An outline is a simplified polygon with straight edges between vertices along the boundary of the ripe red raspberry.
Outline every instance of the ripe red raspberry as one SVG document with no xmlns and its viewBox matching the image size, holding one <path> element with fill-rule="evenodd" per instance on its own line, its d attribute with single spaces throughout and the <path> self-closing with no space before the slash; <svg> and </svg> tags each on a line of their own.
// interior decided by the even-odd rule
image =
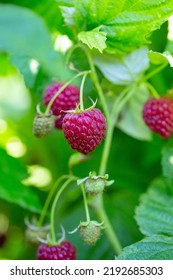
<svg viewBox="0 0 173 280">
<path fill-rule="evenodd" d="M 159 134 L 164 138 L 169 138 L 173 133 L 173 99 L 169 98 L 162 97 L 158 99 L 150 99 L 145 103 L 142 114 L 143 114 L 143 118 L 145 122 L 152 131 Z"/>
<path fill-rule="evenodd" d="M 64 241 L 59 245 L 55 245 L 41 244 L 38 249 L 37 254 L 37 259 L 40 260 L 76 260 L 76 248 L 68 241 Z"/>
<path fill-rule="evenodd" d="M 62 128 L 63 128 L 64 135 L 70 145 L 71 145 L 72 149 L 76 150 L 84 154 L 87 154 L 95 150 L 105 136 L 106 130 L 106 120 L 104 116 L 99 109 L 98 109 L 93 108 L 79 113 L 67 113 L 63 120 Z"/>
<path fill-rule="evenodd" d="M 51 107 L 52 112 L 57 118 L 55 124 L 56 128 L 61 129 L 62 129 L 62 121 L 66 113 L 61 111 L 66 111 L 71 110 L 76 108 L 76 106 L 79 102 L 80 89 L 76 86 L 72 85 L 68 85 L 58 96 L 53 103 Z M 52 98 L 57 92 L 59 90 L 60 90 L 63 85 L 62 83 L 55 83 L 53 84 L 48 86 L 45 91 L 43 97 L 43 101 L 45 106 L 47 106 L 49 102 Z"/>
</svg>

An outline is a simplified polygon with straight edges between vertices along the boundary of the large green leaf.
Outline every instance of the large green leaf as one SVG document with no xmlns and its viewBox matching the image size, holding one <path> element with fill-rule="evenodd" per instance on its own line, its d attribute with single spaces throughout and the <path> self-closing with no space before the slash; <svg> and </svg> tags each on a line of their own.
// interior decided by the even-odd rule
<svg viewBox="0 0 173 280">
<path fill-rule="evenodd" d="M 160 235 L 153 235 L 150 237 L 148 237 L 134 244 L 123 249 L 122 253 L 118 256 L 118 260 L 172 260 L 173 258 L 173 238 Z"/>
<path fill-rule="evenodd" d="M 12 203 L 14 203 L 22 207 L 34 212 L 40 212 L 42 208 L 38 195 L 31 187 L 27 187 L 23 185 L 21 181 L 25 178 L 27 177 L 27 173 L 26 169 L 21 163 L 18 159 L 12 158 L 11 156 L 7 155 L 5 151 L 2 149 L 0 149 L 0 198 Z"/>
<path fill-rule="evenodd" d="M 31 65 L 32 59 L 35 59 L 43 68 L 45 72 L 49 75 L 57 78 L 61 80 L 64 78 L 65 65 L 64 58 L 60 53 L 55 52 L 52 42 L 51 35 L 42 18 L 37 15 L 28 9 L 11 5 L 2 5 L 1 3 L 0 8 L 0 50 L 7 52 L 10 56 L 13 62 L 19 69 L 26 79 L 27 85 L 31 86 L 31 81 L 27 76 L 32 76 Z"/>
<path fill-rule="evenodd" d="M 156 179 L 151 185 L 147 193 L 143 195 L 142 194 L 140 205 L 137 207 L 136 212 L 136 219 L 138 224 L 139 224 L 141 232 L 146 235 L 159 234 L 163 234 L 173 236 L 173 195 L 168 193 L 168 189 L 163 180 L 159 179 Z"/>
<path fill-rule="evenodd" d="M 74 0 L 76 12 L 75 13 L 76 22 L 78 26 L 79 27 L 86 30 L 90 30 L 105 23 L 109 22 L 109 21 L 114 19 L 121 11 L 125 2 L 125 0 L 118 0 L 120 1 L 110 0 L 105 1 L 99 0 L 83 0 L 85 1 L 78 0 Z"/>
<path fill-rule="evenodd" d="M 172 13 L 173 5 L 173 1 L 169 0 L 165 1 L 166 0 L 157 1 L 159 0 L 143 0 L 139 1 L 133 0 L 106 1 L 96 0 L 86 0 L 84 1 L 76 0 L 75 3 L 76 12 L 75 17 L 78 28 L 81 32 L 81 29 L 87 31 L 95 28 L 102 25 L 102 31 L 106 32 L 107 36 L 107 47 L 106 51 L 111 52 L 128 52 L 132 49 L 147 43 L 147 36 L 149 36 L 152 31 L 159 28 L 162 23 L 165 22 Z"/>
<path fill-rule="evenodd" d="M 173 140 L 171 139 L 164 147 L 162 151 L 162 168 L 163 174 L 167 179 L 170 184 L 173 180 Z"/>
</svg>

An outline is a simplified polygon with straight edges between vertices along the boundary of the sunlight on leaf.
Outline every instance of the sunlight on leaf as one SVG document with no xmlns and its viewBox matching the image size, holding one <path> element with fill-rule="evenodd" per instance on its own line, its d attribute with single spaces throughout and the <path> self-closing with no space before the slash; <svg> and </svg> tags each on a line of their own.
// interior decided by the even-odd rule
<svg viewBox="0 0 173 280">
<path fill-rule="evenodd" d="M 19 139 L 21 138 L 16 137 L 12 137 L 11 139 L 10 137 L 6 143 L 6 149 L 8 154 L 16 158 L 21 157 L 25 155 L 27 150 L 26 145 Z"/>
<path fill-rule="evenodd" d="M 52 177 L 50 171 L 46 168 L 42 166 L 36 165 L 31 165 L 33 166 L 28 166 L 28 169 L 29 177 L 23 180 L 22 183 L 25 185 L 32 185 L 36 187 L 45 187 L 51 183 Z"/>
<path fill-rule="evenodd" d="M 106 37 L 106 33 L 98 30 L 101 28 L 98 28 L 87 32 L 83 31 L 78 34 L 78 39 L 85 44 L 91 49 L 96 48 L 94 49 L 98 49 L 101 54 L 106 47 L 106 43 L 105 42 L 107 38 Z"/>
<path fill-rule="evenodd" d="M 107 36 L 107 45 L 106 52 L 113 53 L 117 53 L 128 52 L 140 46 L 144 45 L 148 43 L 148 39 L 152 31 L 157 30 L 172 14 L 173 4 L 173 0 L 163 0 L 157 1 L 145 0 L 147 1 L 125 0 L 113 1 L 109 0 L 104 2 L 100 0 L 87 0 L 83 1 L 77 0 L 75 2 L 75 9 L 76 7 L 75 16 L 76 24 L 79 30 L 88 31 L 97 27 L 101 25 L 104 27 L 100 30 L 106 32 Z"/>
</svg>

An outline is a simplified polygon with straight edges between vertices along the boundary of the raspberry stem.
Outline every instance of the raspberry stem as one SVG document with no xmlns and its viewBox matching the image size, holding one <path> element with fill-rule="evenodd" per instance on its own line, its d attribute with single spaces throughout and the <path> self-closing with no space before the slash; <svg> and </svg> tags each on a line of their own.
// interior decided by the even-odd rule
<svg viewBox="0 0 173 280">
<path fill-rule="evenodd" d="M 86 72 L 83 77 L 82 80 L 80 88 L 80 110 L 84 111 L 83 94 L 83 92 L 84 84 L 86 79 L 86 75 L 87 76 L 89 72 Z"/>
<path fill-rule="evenodd" d="M 41 226 L 42 225 L 47 212 L 47 210 L 49 206 L 55 192 L 55 191 L 61 182 L 62 181 L 65 179 L 68 179 L 70 175 L 63 175 L 57 179 L 51 189 L 47 197 L 41 213 L 40 217 L 38 221 L 38 226 Z"/>
<path fill-rule="evenodd" d="M 84 204 L 86 215 L 86 221 L 89 222 L 90 222 L 90 217 L 88 205 L 87 203 L 86 192 L 85 192 L 83 184 L 81 184 L 81 188 L 83 196 Z"/>
<path fill-rule="evenodd" d="M 88 49 L 87 54 L 88 59 L 91 69 L 91 76 L 94 84 L 96 88 L 101 101 L 102 105 L 107 121 L 107 132 L 100 166 L 99 171 L 99 175 L 102 176 L 105 174 L 107 166 L 108 159 L 110 151 L 113 135 L 115 121 L 113 120 L 116 120 L 120 111 L 124 105 L 129 99 L 132 95 L 134 91 L 135 90 L 130 90 L 130 87 L 126 87 L 121 93 L 119 97 L 115 102 L 111 113 L 109 113 L 108 107 L 106 103 L 105 97 L 99 82 L 95 68 L 90 51 Z M 101 221 L 104 221 L 105 227 L 105 231 L 108 238 L 114 249 L 116 254 L 120 253 L 122 249 L 121 245 L 114 230 L 113 229 L 108 217 L 105 211 L 103 203 L 103 198 L 102 194 L 98 194 L 100 195 L 95 196 L 92 201 L 93 208 L 94 208 L 98 216 Z"/>
<path fill-rule="evenodd" d="M 100 85 L 98 77 L 95 68 L 90 51 L 87 49 L 86 53 L 91 70 L 91 77 L 96 88 L 103 107 L 104 113 L 106 117 L 107 121 L 107 131 L 103 153 L 101 162 L 99 176 L 105 175 L 106 168 L 112 140 L 114 124 L 112 120 L 111 122 L 111 117 L 106 102 L 104 94 Z M 100 195 L 95 196 L 92 201 L 93 208 L 94 208 L 100 220 L 105 222 L 104 223 L 105 227 L 105 231 L 109 240 L 113 247 L 116 254 L 118 254 L 122 251 L 121 245 L 114 230 L 113 229 L 108 217 L 104 209 L 103 202 L 103 198 L 102 194 L 98 194 Z"/>
<path fill-rule="evenodd" d="M 100 220 L 100 221 L 104 221 L 104 224 L 105 232 L 109 240 L 113 247 L 116 254 L 118 255 L 121 253 L 122 249 L 122 247 L 112 226 L 106 213 L 104 207 L 103 202 L 103 198 L 102 194 L 97 194 L 99 195 L 95 196 L 94 200 L 92 201 L 92 205 L 95 210 L 95 211 L 97 215 Z"/>
<path fill-rule="evenodd" d="M 118 98 L 115 101 L 110 117 L 111 120 L 107 130 L 107 134 L 105 139 L 105 143 L 102 156 L 99 172 L 99 175 L 103 176 L 105 174 L 108 160 L 109 155 L 112 141 L 114 126 L 115 123 L 118 117 L 118 115 L 124 105 L 134 93 L 134 89 L 132 88 L 130 91 L 130 87 L 126 87 L 120 94 Z"/>
<path fill-rule="evenodd" d="M 66 180 L 57 193 L 53 202 L 51 210 L 50 222 L 51 224 L 51 232 L 52 242 L 56 244 L 56 240 L 55 227 L 54 223 L 55 219 L 55 211 L 58 200 L 61 194 L 69 184 L 70 183 L 75 180 L 76 180 L 76 177 L 70 177 L 70 178 Z"/>
<path fill-rule="evenodd" d="M 158 93 L 155 89 L 149 82 L 145 82 L 146 86 L 147 86 L 151 93 L 156 99 L 160 97 Z"/>
<path fill-rule="evenodd" d="M 103 151 L 102 158 L 100 166 L 99 173 L 101 175 L 105 174 L 107 165 L 107 163 L 110 151 L 112 140 L 114 128 L 114 119 L 116 120 L 120 111 L 126 102 L 127 102 L 134 92 L 134 91 L 133 87 L 130 91 L 130 87 L 126 87 L 121 93 L 119 97 L 115 102 L 111 113 L 111 121 L 107 133 L 105 141 L 105 145 Z M 114 231 L 106 213 L 104 209 L 103 203 L 103 199 L 102 195 L 98 195 L 94 198 L 93 203 L 94 207 L 100 220 L 103 220 L 106 227 L 105 229 L 107 237 L 108 237 L 117 255 L 121 252 L 122 248 L 120 243 Z"/>
<path fill-rule="evenodd" d="M 100 100 L 102 104 L 103 110 L 107 120 L 109 126 L 109 121 L 110 117 L 108 108 L 106 102 L 104 94 L 100 85 L 98 77 L 96 71 L 93 61 L 91 53 L 89 49 L 87 49 L 89 48 L 85 49 L 87 57 L 91 70 L 91 75 L 90 73 L 93 82 L 95 86 L 99 96 Z"/>
<path fill-rule="evenodd" d="M 160 65 L 160 66 L 156 68 L 152 71 L 147 74 L 144 78 L 146 80 L 150 79 L 151 78 L 158 73 L 164 69 L 168 64 L 168 62 L 166 62 Z"/>
</svg>

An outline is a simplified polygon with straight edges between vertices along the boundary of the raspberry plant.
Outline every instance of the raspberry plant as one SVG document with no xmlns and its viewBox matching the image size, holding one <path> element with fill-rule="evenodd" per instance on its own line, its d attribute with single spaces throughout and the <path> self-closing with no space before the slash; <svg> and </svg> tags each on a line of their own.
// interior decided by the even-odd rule
<svg viewBox="0 0 173 280">
<path fill-rule="evenodd" d="M 172 187 L 173 173 L 173 143 L 172 138 L 173 130 L 172 107 L 172 42 L 168 36 L 167 21 L 172 14 L 173 6 L 172 0 L 150 1 L 129 1 L 125 0 L 113 1 L 89 0 L 49 1 L 45 0 L 40 2 L 14 0 L 0 5 L 1 71 L 3 102 L 1 118 L 0 163 L 1 168 L 0 193 L 2 204 L 0 211 L 9 215 L 8 230 L 0 227 L 0 234 L 3 238 L 3 246 L 0 252 L 0 257 L 7 259 L 20 258 L 24 254 L 25 258 L 52 259 L 152 259 L 173 259 L 173 191 Z M 51 181 L 44 185 L 45 175 L 38 176 L 39 181 L 33 183 L 29 167 L 44 166 L 51 177 Z M 24 149 L 22 155 L 17 155 L 17 148 L 10 150 L 9 139 L 16 139 Z M 18 240 L 18 249 L 7 250 L 12 247 L 10 239 Z M 64 38 L 69 41 L 61 49 L 60 44 Z M 24 235 L 27 241 L 25 248 L 22 244 Z M 22 213 L 15 205 L 22 207 L 26 210 Z M 16 98 L 21 86 L 21 95 Z M 13 221 L 17 229 L 13 231 Z M 4 91 L 9 85 L 8 94 Z M 16 222 L 16 216 L 21 217 Z M 26 232 L 22 229 L 25 224 Z M 40 185 L 45 188 L 39 189 Z"/>
</svg>

